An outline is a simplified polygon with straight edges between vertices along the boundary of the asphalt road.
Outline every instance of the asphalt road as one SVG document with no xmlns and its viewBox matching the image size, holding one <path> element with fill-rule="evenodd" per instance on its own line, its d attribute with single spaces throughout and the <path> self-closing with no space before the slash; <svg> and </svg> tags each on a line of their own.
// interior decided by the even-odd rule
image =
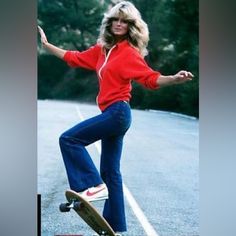
<svg viewBox="0 0 236 236">
<path fill-rule="evenodd" d="M 165 112 L 132 110 L 132 125 L 125 138 L 121 167 L 123 175 L 123 181 L 133 196 L 151 226 L 159 236 L 199 236 L 199 189 L 198 168 L 199 162 L 198 137 L 198 120 Z M 95 105 L 45 100 L 46 101 L 38 101 L 38 193 L 41 194 L 42 202 L 41 210 L 42 214 L 42 236 L 67 235 L 77 234 L 88 236 L 94 234 L 89 228 L 74 212 L 66 213 L 61 213 L 58 208 L 60 203 L 65 202 L 64 192 L 68 187 L 66 174 L 58 143 L 58 138 L 61 133 L 81 121 L 81 114 L 85 119 L 100 113 Z M 129 201 L 125 200 L 128 231 L 125 235 L 130 236 L 141 236 L 148 235 L 134 213 Z M 99 165 L 99 149 L 93 144 L 88 146 L 88 150 L 97 166 Z M 103 202 L 94 203 L 100 212 L 103 206 Z"/>
</svg>

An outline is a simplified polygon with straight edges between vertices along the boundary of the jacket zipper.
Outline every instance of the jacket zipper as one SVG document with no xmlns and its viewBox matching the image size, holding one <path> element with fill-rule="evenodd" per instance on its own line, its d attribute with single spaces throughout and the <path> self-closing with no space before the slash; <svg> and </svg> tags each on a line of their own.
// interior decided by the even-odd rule
<svg viewBox="0 0 236 236">
<path fill-rule="evenodd" d="M 105 57 L 105 61 L 104 62 L 100 68 L 98 72 L 98 75 L 101 80 L 102 80 L 101 71 L 106 64 L 110 56 L 111 52 L 116 46 L 115 44 L 109 51 L 107 55 Z M 96 102 L 98 105 L 98 99 L 99 93 L 96 98 Z"/>
<path fill-rule="evenodd" d="M 101 72 L 101 71 L 106 64 L 109 58 L 112 51 L 116 46 L 115 44 L 109 51 L 107 55 L 105 56 L 105 60 L 103 64 L 100 68 L 98 72 L 99 78 L 102 79 Z"/>
</svg>

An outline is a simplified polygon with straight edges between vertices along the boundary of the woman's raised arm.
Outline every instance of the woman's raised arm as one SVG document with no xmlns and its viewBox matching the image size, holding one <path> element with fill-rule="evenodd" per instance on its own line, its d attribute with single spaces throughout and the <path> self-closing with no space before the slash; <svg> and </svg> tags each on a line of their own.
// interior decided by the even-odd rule
<svg viewBox="0 0 236 236">
<path fill-rule="evenodd" d="M 38 26 L 38 30 L 40 34 L 41 38 L 41 42 L 44 48 L 54 55 L 61 59 L 63 58 L 65 53 L 66 53 L 66 50 L 60 48 L 55 46 L 55 45 L 52 44 L 47 41 L 47 38 L 43 30 L 40 26 Z"/>
</svg>

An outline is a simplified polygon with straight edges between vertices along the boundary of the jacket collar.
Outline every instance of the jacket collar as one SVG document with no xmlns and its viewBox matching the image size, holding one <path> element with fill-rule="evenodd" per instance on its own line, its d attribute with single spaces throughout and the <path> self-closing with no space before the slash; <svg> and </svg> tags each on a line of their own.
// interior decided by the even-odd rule
<svg viewBox="0 0 236 236">
<path fill-rule="evenodd" d="M 119 42 L 116 44 L 118 48 L 123 48 L 128 46 L 129 44 L 128 40 L 124 39 L 126 40 L 123 40 Z"/>
<path fill-rule="evenodd" d="M 124 39 L 126 40 L 123 40 L 119 42 L 112 47 L 115 47 L 112 49 L 116 49 L 115 48 L 119 49 L 125 48 L 130 45 L 128 41 L 129 40 Z M 103 54 L 106 54 L 105 50 L 103 48 L 102 52 L 103 50 Z"/>
</svg>

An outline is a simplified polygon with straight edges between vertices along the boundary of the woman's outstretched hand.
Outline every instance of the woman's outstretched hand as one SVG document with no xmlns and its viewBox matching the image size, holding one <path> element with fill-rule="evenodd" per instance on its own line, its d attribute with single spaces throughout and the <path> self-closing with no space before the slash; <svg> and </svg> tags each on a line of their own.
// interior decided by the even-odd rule
<svg viewBox="0 0 236 236">
<path fill-rule="evenodd" d="M 40 34 L 41 38 L 41 42 L 44 46 L 47 42 L 48 44 L 47 38 L 43 30 L 40 26 L 38 26 L 38 30 Z"/>
<path fill-rule="evenodd" d="M 173 76 L 174 83 L 179 84 L 179 83 L 183 83 L 187 81 L 191 81 L 194 76 L 192 73 L 184 70 L 182 70 L 180 71 L 174 75 Z"/>
<path fill-rule="evenodd" d="M 174 75 L 170 75 L 164 76 L 166 75 L 160 75 L 158 79 L 157 80 L 157 84 L 161 87 L 172 85 L 179 84 L 189 81 L 191 81 L 194 76 L 192 73 L 184 70 L 182 70 L 180 71 Z"/>
</svg>

